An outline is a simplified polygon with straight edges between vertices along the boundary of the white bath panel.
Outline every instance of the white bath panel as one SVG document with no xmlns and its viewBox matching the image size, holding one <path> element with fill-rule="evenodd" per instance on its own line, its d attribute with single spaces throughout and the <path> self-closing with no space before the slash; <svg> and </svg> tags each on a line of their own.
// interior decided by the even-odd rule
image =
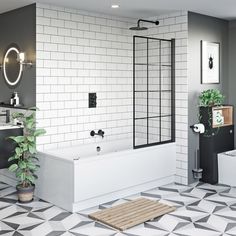
<svg viewBox="0 0 236 236">
<path fill-rule="evenodd" d="M 43 153 L 39 153 L 41 167 L 38 173 L 39 177 L 37 184 L 36 195 L 41 198 L 71 212 L 75 212 L 131 195 L 159 186 L 168 184 L 174 182 L 176 155 L 176 147 L 175 143 L 166 144 L 133 150 L 123 150 L 120 143 L 118 147 L 116 142 L 111 142 L 108 149 L 107 144 L 101 144 L 101 149 L 109 151 L 113 150 L 116 152 L 107 152 L 97 155 L 96 150 L 96 144 L 86 145 L 86 147 L 78 147 L 67 149 L 57 150 Z M 169 185 L 166 189 L 176 188 L 175 193 L 187 188 L 180 185 Z M 74 154 L 81 156 L 78 160 L 74 160 Z M 118 151 L 117 147 L 122 149 L 122 151 Z"/>
</svg>

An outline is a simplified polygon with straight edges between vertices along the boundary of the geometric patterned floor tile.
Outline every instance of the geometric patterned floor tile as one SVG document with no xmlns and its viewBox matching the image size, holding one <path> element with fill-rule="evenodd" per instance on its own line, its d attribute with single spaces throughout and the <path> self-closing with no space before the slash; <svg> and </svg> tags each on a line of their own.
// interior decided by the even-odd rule
<svg viewBox="0 0 236 236">
<path fill-rule="evenodd" d="M 201 183 L 197 183 L 187 186 L 176 184 L 170 184 L 120 199 L 105 203 L 98 206 L 75 213 L 70 213 L 58 207 L 39 199 L 35 198 L 33 202 L 28 204 L 18 204 L 15 189 L 3 183 L 0 183 L 0 236 L 83 236 L 236 236 L 236 189 L 225 185 L 213 185 Z M 176 207 L 175 211 L 134 227 L 123 232 L 118 231 L 102 224 L 95 222 L 87 217 L 90 213 L 115 206 L 119 204 L 141 197 L 139 196 L 163 203 L 171 204 Z"/>
</svg>

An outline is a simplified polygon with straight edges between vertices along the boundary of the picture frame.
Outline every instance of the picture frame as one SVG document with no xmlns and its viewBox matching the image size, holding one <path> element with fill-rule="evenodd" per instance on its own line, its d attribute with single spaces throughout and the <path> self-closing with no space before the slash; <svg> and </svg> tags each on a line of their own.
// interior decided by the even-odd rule
<svg viewBox="0 0 236 236">
<path fill-rule="evenodd" d="M 201 83 L 204 84 L 219 84 L 220 82 L 220 44 L 221 43 L 204 41 L 202 39 L 201 44 Z"/>
</svg>

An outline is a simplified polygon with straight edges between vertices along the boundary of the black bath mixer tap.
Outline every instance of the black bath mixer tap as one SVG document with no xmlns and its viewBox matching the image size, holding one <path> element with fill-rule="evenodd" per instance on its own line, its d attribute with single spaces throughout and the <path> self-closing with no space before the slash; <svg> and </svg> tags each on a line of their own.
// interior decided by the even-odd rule
<svg viewBox="0 0 236 236">
<path fill-rule="evenodd" d="M 5 116 L 6 118 L 6 123 L 9 123 L 10 121 L 10 110 L 6 110 L 2 112 L 4 112 L 4 114 L 0 114 L 0 116 Z"/>
<path fill-rule="evenodd" d="M 96 135 L 101 136 L 103 139 L 104 137 L 105 132 L 102 130 L 98 130 L 97 134 L 93 129 L 90 133 L 90 137 L 91 135 L 92 137 Z"/>
</svg>

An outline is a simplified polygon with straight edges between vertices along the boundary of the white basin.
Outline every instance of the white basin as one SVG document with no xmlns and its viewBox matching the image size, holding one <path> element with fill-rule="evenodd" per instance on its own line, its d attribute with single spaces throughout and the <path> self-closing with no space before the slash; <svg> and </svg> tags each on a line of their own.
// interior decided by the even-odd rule
<svg viewBox="0 0 236 236">
<path fill-rule="evenodd" d="M 0 130 L 4 130 L 11 129 L 19 128 L 21 127 L 12 124 L 2 123 L 0 123 Z"/>
</svg>

